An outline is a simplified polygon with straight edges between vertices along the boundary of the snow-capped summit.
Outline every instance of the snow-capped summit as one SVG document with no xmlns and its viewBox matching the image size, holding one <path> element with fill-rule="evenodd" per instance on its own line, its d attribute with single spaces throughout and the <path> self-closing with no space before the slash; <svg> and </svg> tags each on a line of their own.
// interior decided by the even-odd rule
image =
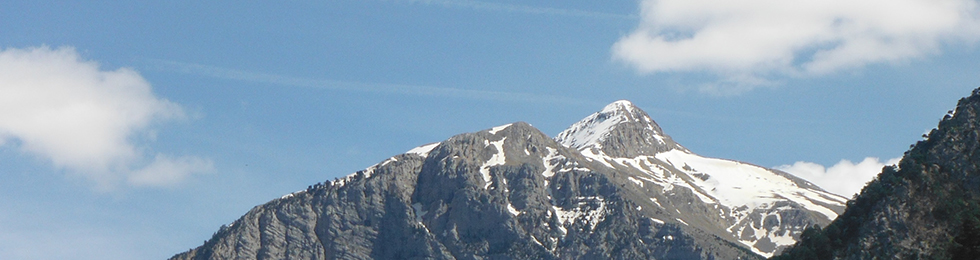
<svg viewBox="0 0 980 260">
<path fill-rule="evenodd" d="M 825 223 L 836 218 L 847 199 L 825 191 L 808 182 L 783 172 L 737 161 L 705 157 L 695 154 L 674 141 L 643 111 L 628 101 L 621 100 L 609 104 L 601 110 L 574 124 L 555 138 L 560 144 L 580 151 L 586 158 L 627 174 L 627 179 L 637 185 L 641 193 L 647 193 L 657 207 L 673 208 L 677 214 L 671 217 L 687 223 L 701 221 L 725 224 L 716 233 L 726 233 L 758 254 L 768 257 L 795 242 L 805 227 L 817 223 Z M 694 200 L 701 203 L 676 204 L 676 202 Z"/>
<path fill-rule="evenodd" d="M 221 229 L 201 247 L 173 256 L 175 260 L 206 259 L 391 259 L 414 258 L 437 259 L 481 258 L 520 259 L 601 259 L 619 257 L 633 259 L 760 259 L 777 253 L 800 238 L 803 228 L 827 224 L 843 210 L 845 199 L 785 173 L 745 163 L 699 156 L 673 141 L 646 113 L 628 101 L 615 101 L 552 138 L 522 121 L 472 133 L 456 135 L 444 141 L 418 147 L 342 178 L 317 184 L 257 207 L 227 227 Z"/>
<path fill-rule="evenodd" d="M 650 155 L 675 149 L 683 151 L 688 150 L 672 140 L 649 115 L 626 100 L 620 100 L 607 105 L 601 110 L 572 125 L 554 139 L 565 146 L 579 150 L 586 154 L 605 155 L 620 158 L 631 158 L 641 155 Z"/>
</svg>

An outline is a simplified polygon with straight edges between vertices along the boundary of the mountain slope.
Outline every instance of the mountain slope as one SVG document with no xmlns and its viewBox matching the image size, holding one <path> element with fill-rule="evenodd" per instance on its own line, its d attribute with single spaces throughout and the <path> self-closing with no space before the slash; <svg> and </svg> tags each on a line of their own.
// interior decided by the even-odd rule
<svg viewBox="0 0 980 260">
<path fill-rule="evenodd" d="M 816 229 L 806 230 L 806 239 L 776 259 L 973 259 L 980 255 L 980 114 L 980 89 L 976 89 L 971 96 L 959 100 L 956 110 L 942 119 L 938 128 L 931 131 L 925 140 L 918 142 L 907 152 L 897 167 L 887 167 L 850 203 L 841 217 L 822 230 Z"/>
<path fill-rule="evenodd" d="M 171 259 L 579 259 L 754 259 L 771 254 L 796 241 L 804 227 L 827 224 L 843 207 L 844 199 L 788 174 L 744 163 L 698 156 L 672 140 L 642 111 L 626 101 L 618 101 L 573 125 L 553 139 L 522 121 L 478 132 L 458 135 L 439 143 L 422 146 L 340 179 L 316 185 L 257 207 L 230 225 L 222 228 L 202 246 L 177 255 Z"/>
<path fill-rule="evenodd" d="M 675 211 L 676 215 L 666 217 L 687 221 L 699 222 L 698 226 L 721 237 L 729 237 L 749 247 L 758 254 L 769 256 L 794 243 L 805 227 L 831 222 L 842 209 L 846 199 L 823 190 L 813 184 L 783 172 L 740 162 L 699 156 L 673 141 L 646 113 L 626 101 L 618 101 L 606 106 L 603 110 L 580 121 L 558 135 L 555 139 L 566 146 L 578 150 L 589 159 L 621 172 L 629 173 L 627 179 L 638 186 L 633 192 L 652 198 L 657 207 Z M 661 201 L 671 203 L 671 207 L 662 207 Z"/>
</svg>

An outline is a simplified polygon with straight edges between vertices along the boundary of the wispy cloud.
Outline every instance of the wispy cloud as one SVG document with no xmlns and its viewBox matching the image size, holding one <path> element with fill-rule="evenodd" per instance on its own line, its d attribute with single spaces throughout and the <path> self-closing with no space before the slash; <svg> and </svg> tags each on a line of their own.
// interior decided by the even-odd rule
<svg viewBox="0 0 980 260">
<path fill-rule="evenodd" d="M 826 190 L 846 197 L 850 197 L 854 194 L 860 192 L 862 188 L 879 174 L 884 166 L 897 164 L 901 158 L 897 158 L 889 159 L 883 162 L 874 157 L 868 157 L 859 163 L 855 163 L 845 159 L 828 168 L 822 165 L 810 162 L 799 161 L 791 165 L 782 165 L 773 168 L 790 173 L 796 176 L 807 180 L 817 185 Z"/>
<path fill-rule="evenodd" d="M 491 91 L 412 85 L 376 83 L 368 83 L 306 78 L 256 72 L 251 72 L 205 65 L 172 61 L 158 60 L 149 60 L 156 67 L 163 70 L 229 80 L 263 83 L 281 86 L 309 88 L 338 91 L 365 92 L 384 94 L 394 94 L 424 96 L 449 97 L 482 100 L 513 102 L 540 102 L 574 104 L 591 103 L 583 100 L 553 95 L 534 94 L 529 93 Z"/>
<path fill-rule="evenodd" d="M 592 18 L 619 19 L 634 20 L 639 18 L 635 15 L 629 15 L 599 12 L 568 9 L 553 8 L 511 4 L 466 0 L 407 0 L 411 3 L 434 5 L 439 5 L 447 7 L 463 8 L 477 10 L 503 12 L 533 14 L 542 15 L 563 16 Z"/>
<path fill-rule="evenodd" d="M 612 48 L 614 59 L 624 62 L 642 73 L 706 72 L 716 75 L 720 80 L 701 89 L 708 92 L 744 91 L 753 87 L 771 85 L 773 78 L 818 76 L 845 70 L 861 68 L 870 64 L 896 64 L 937 54 L 943 48 L 958 44 L 973 45 L 980 37 L 980 9 L 976 0 L 792 0 L 778 1 L 756 0 L 642 0 L 641 5 L 641 22 L 633 32 L 621 38 Z"/>
<path fill-rule="evenodd" d="M 110 189 L 137 176 L 140 185 L 157 186 L 173 184 L 188 175 L 210 170 L 210 164 L 199 163 L 186 167 L 153 168 L 146 172 L 144 151 L 148 150 L 134 141 L 134 137 L 147 134 L 149 125 L 186 117 L 179 105 L 153 95 L 150 84 L 132 69 L 104 70 L 95 62 L 82 59 L 72 47 L 54 49 L 44 46 L 35 48 L 21 49 L 12 48 L 0 51 L 0 145 L 12 146 L 23 152 L 37 156 L 70 173 L 92 181 L 101 189 Z M 208 160 L 196 159 L 175 161 L 174 165 L 189 161 L 204 162 Z M 155 182 L 161 179 L 167 182 Z"/>
</svg>

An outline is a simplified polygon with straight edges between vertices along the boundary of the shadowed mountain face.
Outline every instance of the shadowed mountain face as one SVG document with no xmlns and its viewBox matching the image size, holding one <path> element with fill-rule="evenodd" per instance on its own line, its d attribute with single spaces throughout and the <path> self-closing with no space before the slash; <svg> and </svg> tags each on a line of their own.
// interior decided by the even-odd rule
<svg viewBox="0 0 980 260">
<path fill-rule="evenodd" d="M 980 255 L 980 88 L 970 96 L 960 100 L 955 110 L 941 120 L 938 128 L 931 131 L 925 140 L 917 142 L 905 155 L 897 167 L 885 167 L 876 179 L 869 183 L 855 199 L 849 202 L 846 211 L 836 220 L 824 229 L 808 229 L 801 243 L 774 259 L 978 259 Z"/>
<path fill-rule="evenodd" d="M 805 227 L 828 224 L 844 208 L 845 199 L 785 173 L 735 161 L 702 157 L 674 142 L 647 114 L 627 101 L 617 101 L 579 122 L 553 139 L 522 121 L 474 133 L 457 135 L 443 142 L 422 146 L 340 179 L 316 185 L 258 206 L 231 224 L 220 229 L 202 246 L 177 255 L 171 259 L 758 259 L 769 256 L 796 242 Z"/>
</svg>

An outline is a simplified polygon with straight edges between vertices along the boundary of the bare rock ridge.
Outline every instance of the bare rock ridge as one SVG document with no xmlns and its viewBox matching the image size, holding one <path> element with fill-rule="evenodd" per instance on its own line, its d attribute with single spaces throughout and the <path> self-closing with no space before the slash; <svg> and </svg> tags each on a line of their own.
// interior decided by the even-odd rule
<svg viewBox="0 0 980 260">
<path fill-rule="evenodd" d="M 443 142 L 421 146 L 340 179 L 317 184 L 256 207 L 237 220 L 219 229 L 204 245 L 176 255 L 170 259 L 759 259 L 775 254 L 797 241 L 806 227 L 827 224 L 843 210 L 846 200 L 788 174 L 741 162 L 699 156 L 673 141 L 647 114 L 627 101 L 618 101 L 576 123 L 553 139 L 526 123 L 520 122 L 451 137 Z"/>
<path fill-rule="evenodd" d="M 897 167 L 888 166 L 851 201 L 847 205 L 846 211 L 837 219 L 823 229 L 812 228 L 805 231 L 804 239 L 785 253 L 773 259 L 978 259 L 980 255 L 980 89 L 976 89 L 969 97 L 961 99 L 954 110 L 947 114 L 925 139 L 916 143 L 904 156 Z"/>
</svg>

